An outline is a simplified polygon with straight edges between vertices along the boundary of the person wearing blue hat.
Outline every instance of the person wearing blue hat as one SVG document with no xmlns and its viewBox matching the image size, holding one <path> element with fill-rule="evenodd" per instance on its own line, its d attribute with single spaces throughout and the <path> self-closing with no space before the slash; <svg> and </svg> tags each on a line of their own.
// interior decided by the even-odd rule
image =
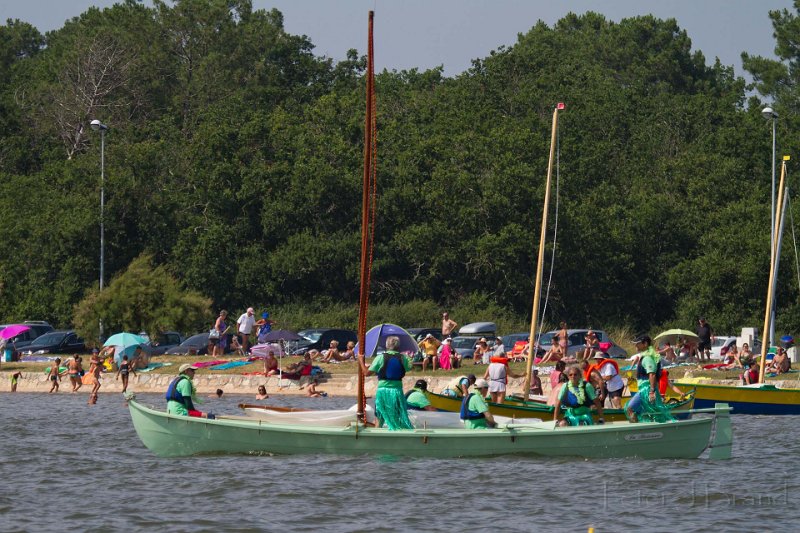
<svg viewBox="0 0 800 533">
<path fill-rule="evenodd" d="M 263 337 L 272 331 L 272 326 L 277 323 L 270 319 L 270 314 L 266 311 L 262 313 L 261 318 L 254 324 L 259 328 L 257 336 L 259 343 L 264 343 Z"/>
</svg>

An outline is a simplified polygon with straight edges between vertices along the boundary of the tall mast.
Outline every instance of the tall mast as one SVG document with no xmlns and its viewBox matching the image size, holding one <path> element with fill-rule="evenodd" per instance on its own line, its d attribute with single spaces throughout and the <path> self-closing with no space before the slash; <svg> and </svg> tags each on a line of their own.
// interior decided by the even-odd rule
<svg viewBox="0 0 800 533">
<path fill-rule="evenodd" d="M 358 325 L 358 340 L 360 348 L 360 358 L 364 361 L 366 342 L 367 320 L 375 223 L 376 189 L 376 165 L 377 143 L 376 120 L 376 103 L 374 85 L 373 11 L 369 11 L 368 36 L 368 48 L 366 82 L 366 106 L 364 136 L 364 155 L 362 201 L 361 259 L 360 282 L 360 295 Z M 365 420 L 366 399 L 364 392 L 365 373 L 359 364 L 358 385 L 358 414 L 360 419 Z"/>
<path fill-rule="evenodd" d="M 777 255 L 779 248 L 777 245 L 782 225 L 782 218 L 784 214 L 782 209 L 786 168 L 786 163 L 789 159 L 789 156 L 784 156 L 781 168 L 781 174 L 776 207 L 774 230 L 772 237 L 772 242 L 776 244 L 771 247 L 771 253 L 770 272 L 765 314 L 764 327 L 762 331 L 762 346 L 759 373 L 759 383 L 764 383 L 764 375 L 766 356 L 769 345 L 769 340 L 767 336 L 771 325 L 773 298 L 774 300 L 775 281 L 777 274 Z"/>
<path fill-rule="evenodd" d="M 564 105 L 560 102 L 553 111 L 551 141 L 547 174 L 546 183 L 544 205 L 542 213 L 542 220 L 537 263 L 535 286 L 532 309 L 532 315 L 529 338 L 528 358 L 526 364 L 526 375 L 524 383 L 523 398 L 527 401 L 531 384 L 533 360 L 536 354 L 535 339 L 543 273 L 544 252 L 551 186 L 551 181 L 555 151 L 559 110 L 564 109 Z"/>
</svg>

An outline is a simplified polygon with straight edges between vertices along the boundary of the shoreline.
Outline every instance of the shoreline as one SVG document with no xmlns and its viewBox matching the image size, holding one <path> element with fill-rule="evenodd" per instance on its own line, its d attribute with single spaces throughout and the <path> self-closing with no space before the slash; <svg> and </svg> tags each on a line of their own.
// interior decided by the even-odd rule
<svg viewBox="0 0 800 533">
<path fill-rule="evenodd" d="M 198 393 L 209 394 L 221 389 L 228 394 L 256 394 L 258 386 L 265 385 L 269 394 L 278 394 L 302 396 L 307 394 L 305 388 L 309 381 L 306 377 L 300 381 L 292 380 L 280 380 L 275 376 L 268 377 L 231 374 L 197 374 L 193 380 Z M 171 381 L 175 378 L 177 374 L 147 373 L 130 377 L 128 391 L 135 393 L 165 393 Z M 331 374 L 319 379 L 318 390 L 326 392 L 330 396 L 356 396 L 358 376 L 354 374 Z M 51 385 L 47 375 L 41 372 L 24 372 L 18 383 L 17 392 L 31 392 L 48 393 Z M 429 390 L 436 392 L 441 391 L 455 376 L 417 375 L 403 378 L 404 390 L 410 390 L 418 379 L 424 379 L 428 382 Z M 114 374 L 104 374 L 101 378 L 101 386 L 99 393 L 121 393 L 122 381 L 114 379 Z M 0 392 L 10 392 L 11 371 L 0 371 Z M 769 381 L 769 384 L 784 388 L 800 388 L 800 380 Z M 524 378 L 509 378 L 508 389 L 511 393 L 519 392 L 523 385 Z M 739 380 L 725 379 L 702 380 L 702 384 L 725 385 L 737 385 Z M 365 390 L 366 395 L 374 395 L 377 384 L 377 377 L 371 377 L 366 379 Z M 59 393 L 71 394 L 71 383 L 65 376 L 60 383 Z M 549 393 L 549 380 L 542 380 L 545 395 Z M 691 370 L 682 377 L 674 380 L 692 380 Z M 77 392 L 88 393 L 92 386 L 85 385 Z"/>
</svg>

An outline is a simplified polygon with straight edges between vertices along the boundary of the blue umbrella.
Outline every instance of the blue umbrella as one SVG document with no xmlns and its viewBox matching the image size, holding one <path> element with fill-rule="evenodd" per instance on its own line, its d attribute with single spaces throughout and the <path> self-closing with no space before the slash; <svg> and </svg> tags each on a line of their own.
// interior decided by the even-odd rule
<svg viewBox="0 0 800 533">
<path fill-rule="evenodd" d="M 385 342 L 389 336 L 396 336 L 401 340 L 397 349 L 400 352 L 410 352 L 415 353 L 419 348 L 418 344 L 411 335 L 402 328 L 393 324 L 380 324 L 370 329 L 366 334 L 365 345 L 366 345 L 365 356 L 371 357 L 386 349 Z M 358 343 L 355 348 L 355 353 L 360 355 L 360 348 Z"/>
<path fill-rule="evenodd" d="M 111 336 L 105 341 L 104 346 L 120 346 L 126 349 L 136 346 L 147 344 L 147 340 L 139 335 L 126 332 L 121 332 Z"/>
</svg>

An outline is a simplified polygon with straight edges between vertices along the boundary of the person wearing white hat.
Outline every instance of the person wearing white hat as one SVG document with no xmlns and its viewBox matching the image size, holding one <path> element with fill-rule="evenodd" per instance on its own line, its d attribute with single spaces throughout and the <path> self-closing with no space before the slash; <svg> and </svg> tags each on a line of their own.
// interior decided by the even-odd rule
<svg viewBox="0 0 800 533">
<path fill-rule="evenodd" d="M 425 371 L 430 363 L 434 372 L 437 368 L 437 353 L 442 343 L 431 334 L 429 332 L 424 339 L 419 342 L 419 346 L 424 356 L 422 363 L 422 370 Z"/>
<path fill-rule="evenodd" d="M 489 383 L 484 379 L 480 378 L 475 381 L 474 387 L 474 391 L 466 395 L 462 401 L 460 416 L 464 423 L 465 428 L 470 429 L 486 429 L 490 427 L 496 427 L 496 423 L 486 404 L 485 398 L 489 388 Z"/>
<path fill-rule="evenodd" d="M 203 413 L 196 409 L 193 402 L 196 398 L 196 390 L 192 382 L 197 367 L 189 363 L 179 366 L 179 374 L 170 384 L 166 393 L 167 405 L 167 412 L 173 414 L 214 419 L 213 413 Z"/>
</svg>

